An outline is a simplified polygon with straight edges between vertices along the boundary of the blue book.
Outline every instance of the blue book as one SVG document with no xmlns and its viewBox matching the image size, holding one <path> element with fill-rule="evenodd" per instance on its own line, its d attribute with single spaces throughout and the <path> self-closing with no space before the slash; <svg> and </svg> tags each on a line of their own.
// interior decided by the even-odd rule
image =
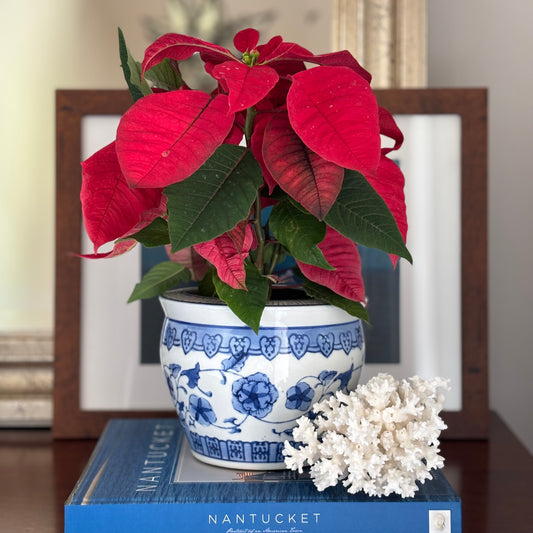
<svg viewBox="0 0 533 533">
<path fill-rule="evenodd" d="M 211 466 L 198 461 L 192 455 L 178 421 L 173 419 L 115 419 L 108 423 L 83 474 L 65 504 L 65 533 L 115 533 L 122 530 L 131 533 L 201 532 L 216 533 L 304 533 L 333 531 L 343 533 L 461 533 L 461 501 L 440 471 L 432 471 L 433 479 L 424 483 L 413 498 L 387 497 L 370 497 L 361 492 L 351 496 L 341 484 L 321 492 L 317 490 L 309 476 L 290 471 L 240 471 Z"/>
</svg>

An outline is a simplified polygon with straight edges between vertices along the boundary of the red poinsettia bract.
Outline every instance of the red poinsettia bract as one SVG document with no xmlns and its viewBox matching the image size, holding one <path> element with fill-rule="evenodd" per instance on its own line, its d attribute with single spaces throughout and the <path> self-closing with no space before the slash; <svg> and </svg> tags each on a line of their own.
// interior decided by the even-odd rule
<svg viewBox="0 0 533 533">
<path fill-rule="evenodd" d="M 405 245 L 407 228 L 402 172 L 386 154 L 402 145 L 403 138 L 390 113 L 379 107 L 371 88 L 369 75 L 347 51 L 318 55 L 276 36 L 264 45 L 259 45 L 259 33 L 252 28 L 239 32 L 233 41 L 238 55 L 225 48 L 194 37 L 167 33 L 147 47 L 140 74 L 151 80 L 151 87 L 135 78 L 128 66 L 124 71 L 133 96 L 141 94 L 120 120 L 116 140 L 83 163 L 82 207 L 87 230 L 97 252 L 103 243 L 128 237 L 142 241 L 157 225 L 158 239 L 166 239 L 173 254 L 180 250 L 179 242 L 193 242 L 194 250 L 216 270 L 219 279 L 237 292 L 237 297 L 261 284 L 261 277 L 274 280 L 275 260 L 292 251 L 283 236 L 283 247 L 261 215 L 261 208 L 286 199 L 290 202 L 271 216 L 286 217 L 294 233 L 305 232 L 306 241 L 318 245 L 309 256 L 299 254 L 298 266 L 304 277 L 350 301 L 365 302 L 357 243 L 375 246 L 389 253 L 394 263 L 399 255 L 411 259 Z M 194 89 L 190 81 L 175 87 L 168 87 L 168 72 L 180 80 L 179 63 L 198 53 L 215 85 L 211 92 Z M 394 148 L 381 149 L 381 135 L 394 139 Z M 219 232 L 197 220 L 221 220 Z M 243 152 L 223 148 L 243 141 Z M 252 268 L 257 270 L 251 289 L 246 282 Z M 172 202 L 166 203 L 166 187 L 172 187 Z M 114 251 L 119 254 L 126 245 L 120 244 Z M 347 182 L 344 174 L 355 172 Z M 158 73 L 166 80 L 158 84 Z"/>
</svg>

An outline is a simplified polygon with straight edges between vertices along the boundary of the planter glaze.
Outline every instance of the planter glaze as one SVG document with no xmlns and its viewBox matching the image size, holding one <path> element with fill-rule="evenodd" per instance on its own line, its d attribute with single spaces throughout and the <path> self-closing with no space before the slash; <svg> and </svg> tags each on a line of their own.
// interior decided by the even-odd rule
<svg viewBox="0 0 533 533">
<path fill-rule="evenodd" d="M 307 412 L 321 398 L 338 390 L 353 390 L 357 384 L 364 360 L 364 341 L 361 321 L 335 307 L 312 300 L 298 300 L 271 302 L 265 309 L 258 335 L 242 323 L 228 307 L 215 298 L 200 297 L 182 289 L 164 294 L 160 300 L 165 313 L 160 350 L 162 367 L 178 414 L 186 433 L 194 456 L 207 463 L 233 468 L 252 469 L 284 469 L 282 450 L 284 441 L 291 438 L 291 432 L 298 418 Z"/>
</svg>

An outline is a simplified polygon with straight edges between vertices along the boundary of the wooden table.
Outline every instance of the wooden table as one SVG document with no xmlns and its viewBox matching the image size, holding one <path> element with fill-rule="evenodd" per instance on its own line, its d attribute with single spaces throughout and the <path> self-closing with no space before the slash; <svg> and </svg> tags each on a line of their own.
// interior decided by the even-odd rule
<svg viewBox="0 0 533 533">
<path fill-rule="evenodd" d="M 493 414 L 491 418 L 490 440 L 486 441 L 443 441 L 442 452 L 446 460 L 444 472 L 450 482 L 461 496 L 463 508 L 463 532 L 468 533 L 533 533 L 533 456 L 524 448 L 498 416 Z M 63 531 L 63 504 L 86 464 L 95 444 L 93 440 L 54 441 L 47 430 L 0 430 L 0 533 L 57 533 Z"/>
</svg>

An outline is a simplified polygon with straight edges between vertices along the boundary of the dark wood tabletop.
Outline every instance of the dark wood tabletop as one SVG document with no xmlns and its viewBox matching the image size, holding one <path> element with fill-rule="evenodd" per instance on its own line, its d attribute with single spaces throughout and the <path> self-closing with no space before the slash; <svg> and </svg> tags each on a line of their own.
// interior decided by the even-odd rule
<svg viewBox="0 0 533 533">
<path fill-rule="evenodd" d="M 443 472 L 462 498 L 463 528 L 464 533 L 533 533 L 533 457 L 524 447 L 496 414 L 491 414 L 490 440 L 470 441 L 451 440 L 442 442 L 442 454 L 447 462 Z M 53 440 L 49 430 L 5 430 L 0 430 L 0 533 L 58 533 L 63 531 L 63 505 L 85 466 L 95 444 L 95 440 Z"/>
</svg>

